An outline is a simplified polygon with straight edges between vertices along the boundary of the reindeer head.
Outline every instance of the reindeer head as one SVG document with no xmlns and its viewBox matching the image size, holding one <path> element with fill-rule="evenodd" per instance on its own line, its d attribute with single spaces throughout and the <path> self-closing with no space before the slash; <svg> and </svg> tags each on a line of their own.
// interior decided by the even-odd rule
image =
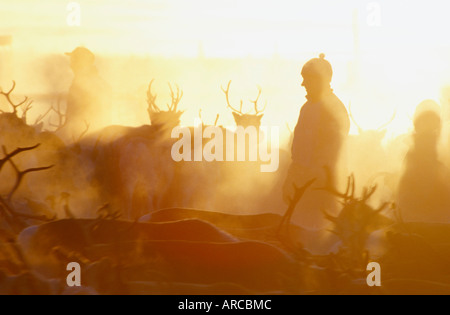
<svg viewBox="0 0 450 315">
<path fill-rule="evenodd" d="M 358 134 L 364 138 L 362 141 L 371 145 L 376 144 L 381 144 L 386 134 L 387 130 L 386 128 L 393 122 L 396 116 L 396 112 L 395 110 L 393 114 L 389 121 L 382 125 L 376 129 L 372 130 L 366 130 L 361 127 L 357 122 L 352 113 L 351 109 L 351 105 L 349 105 L 349 114 L 351 119 L 358 129 Z"/>
<path fill-rule="evenodd" d="M 29 101 L 28 97 L 25 97 L 22 102 L 16 103 L 12 101 L 11 95 L 14 90 L 16 86 L 15 80 L 14 82 L 13 80 L 13 84 L 10 90 L 7 92 L 3 91 L 0 87 L 0 94 L 5 96 L 5 97 L 9 104 L 12 108 L 12 114 L 16 115 L 18 118 L 18 109 L 21 108 L 22 112 L 22 116 L 20 117 L 26 124 L 26 116 L 28 112 L 32 107 L 31 104 L 32 106 L 33 101 Z M 5 113 L 2 110 L 1 113 Z"/>
<path fill-rule="evenodd" d="M 176 96 L 170 83 L 168 84 L 170 89 L 172 102 L 171 105 L 167 104 L 168 111 L 162 111 L 156 104 L 157 94 L 153 94 L 151 90 L 154 80 L 152 80 L 149 85 L 147 93 L 148 111 L 151 124 L 156 126 L 163 127 L 170 129 L 174 128 L 180 124 L 180 119 L 184 111 L 177 110 L 177 107 L 183 95 L 183 91 L 180 91 L 179 87 L 177 86 Z"/>
<path fill-rule="evenodd" d="M 10 138 L 15 138 L 11 141 L 17 141 L 21 139 L 25 139 L 33 137 L 36 131 L 35 131 L 34 127 L 27 125 L 27 121 L 26 117 L 28 112 L 32 107 L 32 101 L 29 101 L 28 97 L 25 97 L 21 102 L 17 103 L 13 101 L 12 92 L 14 91 L 16 84 L 14 80 L 12 87 L 8 92 L 3 91 L 0 87 L 0 95 L 3 95 L 8 103 L 12 108 L 12 112 L 0 111 L 0 130 L 2 130 L 1 138 L 3 138 L 2 143 L 4 144 L 9 142 L 7 140 L 6 143 L 4 137 Z M 21 111 L 23 115 L 19 116 L 19 108 Z"/>
<path fill-rule="evenodd" d="M 333 223 L 334 227 L 332 231 L 335 234 L 342 240 L 344 247 L 350 248 L 356 251 L 362 251 L 367 240 L 371 233 L 391 224 L 391 220 L 380 213 L 390 204 L 385 202 L 377 209 L 373 208 L 367 203 L 371 196 L 376 192 L 377 186 L 369 188 L 364 188 L 362 197 L 358 198 L 354 196 L 355 190 L 355 184 L 354 177 L 352 174 L 348 179 L 347 189 L 345 193 L 341 193 L 331 187 L 321 188 L 342 199 L 343 208 L 338 216 L 334 217 L 324 212 L 326 218 Z"/>
<path fill-rule="evenodd" d="M 233 111 L 232 113 L 235 120 L 237 126 L 241 126 L 245 128 L 251 126 L 259 128 L 261 124 L 261 120 L 263 116 L 262 112 L 266 109 L 267 103 L 266 103 L 265 107 L 261 110 L 258 109 L 258 101 L 261 94 L 261 87 L 258 88 L 258 95 L 256 100 L 250 102 L 254 104 L 254 108 L 255 114 L 244 113 L 242 112 L 243 102 L 241 99 L 240 104 L 240 109 L 238 110 L 231 106 L 229 98 L 229 93 L 231 82 L 230 80 L 226 89 L 221 88 L 225 94 L 228 107 Z"/>
<path fill-rule="evenodd" d="M 203 127 L 211 126 L 218 127 L 218 123 L 220 116 L 220 114 L 218 114 L 217 113 L 216 118 L 213 125 L 205 124 L 203 120 L 202 113 L 202 109 L 200 109 L 199 112 L 199 120 L 200 120 Z"/>
</svg>

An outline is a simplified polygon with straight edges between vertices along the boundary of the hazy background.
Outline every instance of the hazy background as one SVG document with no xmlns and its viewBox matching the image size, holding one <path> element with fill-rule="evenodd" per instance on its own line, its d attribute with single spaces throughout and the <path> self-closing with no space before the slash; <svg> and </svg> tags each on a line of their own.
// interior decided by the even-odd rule
<svg viewBox="0 0 450 315">
<path fill-rule="evenodd" d="M 67 57 L 62 54 L 82 44 L 97 54 L 97 62 L 101 75 L 113 88 L 112 123 L 132 125 L 147 123 L 145 92 L 148 82 L 155 77 L 155 90 L 159 95 L 160 104 L 164 106 L 169 95 L 167 81 L 179 84 L 186 94 L 179 106 L 187 111 L 183 117 L 183 124 L 192 125 L 201 108 L 205 123 L 214 123 L 216 113 L 220 114 L 219 124 L 232 125 L 233 121 L 220 88 L 232 79 L 231 98 L 236 107 L 242 97 L 250 110 L 249 100 L 257 96 L 257 85 L 262 86 L 261 104 L 268 103 L 263 124 L 281 126 L 286 135 L 286 123 L 294 128 L 305 93 L 300 84 L 299 72 L 304 62 L 323 51 L 334 68 L 333 88 L 346 105 L 352 102 L 352 110 L 359 123 L 366 128 L 376 128 L 389 119 L 395 109 L 398 113 L 389 130 L 392 135 L 408 131 L 415 106 L 424 99 L 431 98 L 440 101 L 444 99 L 440 89 L 450 83 L 450 46 L 448 10 L 449 6 L 447 1 L 363 1 L 351 0 L 341 1 L 321 0 L 317 1 L 213 0 L 150 0 L 146 1 L 80 0 L 81 26 L 69 26 L 67 22 L 69 1 L 53 0 L 36 1 L 28 0 L 9 1 L 0 0 L 0 36 L 12 36 L 12 44 L 0 46 L 0 85 L 9 88 L 11 80 L 17 80 L 17 93 L 29 95 L 37 101 L 31 113 L 36 115 L 53 102 L 56 94 L 67 92 L 72 77 Z M 443 103 L 445 114 L 447 104 Z"/>
</svg>

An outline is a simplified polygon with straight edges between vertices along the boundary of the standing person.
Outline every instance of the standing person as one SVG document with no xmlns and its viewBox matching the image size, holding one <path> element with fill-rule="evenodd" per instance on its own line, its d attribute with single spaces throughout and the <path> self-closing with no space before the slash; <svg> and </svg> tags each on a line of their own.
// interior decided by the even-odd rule
<svg viewBox="0 0 450 315">
<path fill-rule="evenodd" d="M 403 172 L 398 185 L 398 205 L 402 219 L 406 222 L 429 222 L 450 223 L 450 171 L 440 160 L 438 152 L 442 126 L 441 109 L 437 103 L 431 100 L 426 100 L 417 106 L 413 119 L 414 127 L 414 131 L 412 135 L 412 145 L 406 156 L 404 161 Z"/>
<path fill-rule="evenodd" d="M 109 100 L 111 91 L 106 82 L 101 78 L 95 65 L 95 56 L 89 49 L 82 47 L 78 47 L 70 53 L 65 54 L 70 57 L 70 66 L 74 74 L 73 80 L 69 90 L 67 101 L 65 133 L 68 137 L 75 138 L 89 126 L 90 132 L 109 123 L 109 112 L 106 107 L 110 102 Z"/>
<path fill-rule="evenodd" d="M 335 186 L 338 173 L 338 164 L 343 145 L 349 132 L 350 123 L 347 111 L 344 105 L 334 93 L 330 86 L 333 73 L 331 65 L 322 53 L 319 58 L 312 59 L 304 65 L 301 74 L 303 78 L 302 86 L 307 90 L 306 102 L 301 109 L 300 116 L 294 134 L 292 149 L 292 162 L 283 189 L 283 199 L 289 204 L 295 192 L 294 184 L 298 187 L 302 187 L 309 181 L 315 178 L 316 182 L 304 195 L 297 206 L 297 210 L 293 218 L 294 222 L 307 229 L 316 230 L 325 228 L 327 224 L 323 214 L 324 210 L 331 214 L 336 214 L 337 209 L 335 197 L 325 191 L 314 189 L 328 185 Z"/>
</svg>

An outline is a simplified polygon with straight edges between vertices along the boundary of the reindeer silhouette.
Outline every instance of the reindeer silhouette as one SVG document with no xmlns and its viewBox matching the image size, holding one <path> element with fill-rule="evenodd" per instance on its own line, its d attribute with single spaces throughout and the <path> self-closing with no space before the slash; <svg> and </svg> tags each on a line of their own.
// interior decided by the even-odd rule
<svg viewBox="0 0 450 315">
<path fill-rule="evenodd" d="M 388 121 L 375 129 L 366 130 L 358 123 L 352 112 L 351 103 L 348 108 L 350 118 L 358 130 L 358 135 L 350 135 L 347 142 L 348 167 L 348 171 L 353 174 L 362 182 L 371 185 L 372 180 L 383 175 L 383 188 L 394 190 L 394 187 L 390 187 L 386 184 L 393 182 L 393 178 L 396 170 L 397 171 L 394 158 L 398 158 L 397 151 L 400 149 L 389 151 L 385 148 L 383 142 L 387 132 L 387 128 L 395 119 L 397 114 L 395 110 Z M 381 194 L 381 190 L 378 192 Z"/>
<path fill-rule="evenodd" d="M 148 112 L 151 124 L 154 126 L 162 127 L 167 130 L 171 130 L 180 124 L 180 119 L 184 112 L 178 110 L 178 106 L 183 96 L 183 91 L 180 90 L 177 84 L 176 95 L 170 83 L 168 84 L 170 91 L 172 100 L 171 105 L 167 104 L 167 110 L 165 111 L 163 110 L 156 104 L 157 94 L 153 94 L 152 87 L 154 80 L 152 80 L 149 85 L 147 93 Z"/>
<path fill-rule="evenodd" d="M 173 179 L 175 171 L 175 166 L 171 156 L 171 147 L 174 141 L 171 137 L 172 128 L 178 126 L 183 112 L 177 109 L 184 93 L 177 86 L 175 91 L 169 83 L 170 94 L 172 101 L 167 106 L 167 110 L 163 110 L 157 103 L 157 95 L 152 92 L 153 80 L 149 83 L 147 93 L 148 113 L 151 124 L 138 127 L 130 127 L 114 126 L 108 127 L 98 135 L 96 146 L 96 178 L 101 189 L 103 202 L 111 201 L 114 206 L 122 210 L 126 217 L 136 219 L 152 210 L 159 209 L 169 197 L 165 197 Z"/>
<path fill-rule="evenodd" d="M 229 94 L 230 88 L 232 81 L 230 80 L 225 90 L 222 86 L 222 90 L 225 94 L 227 103 L 227 107 L 231 109 L 234 118 L 237 126 L 241 126 L 245 128 L 251 126 L 259 128 L 261 124 L 261 120 L 264 114 L 262 114 L 265 110 L 267 106 L 267 101 L 262 110 L 258 109 L 258 102 L 261 95 L 262 91 L 261 87 L 258 87 L 258 94 L 255 100 L 250 102 L 254 104 L 254 113 L 250 114 L 249 112 L 245 113 L 243 111 L 243 100 L 240 101 L 240 105 L 239 110 L 235 109 L 230 103 Z"/>
</svg>

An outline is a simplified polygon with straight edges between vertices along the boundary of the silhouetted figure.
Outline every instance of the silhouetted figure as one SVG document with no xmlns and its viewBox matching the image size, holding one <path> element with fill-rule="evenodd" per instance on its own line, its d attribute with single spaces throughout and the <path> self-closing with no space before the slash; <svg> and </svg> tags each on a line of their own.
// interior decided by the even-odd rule
<svg viewBox="0 0 450 315">
<path fill-rule="evenodd" d="M 91 131 L 109 124 L 110 112 L 107 107 L 110 103 L 110 89 L 106 82 L 99 76 L 98 71 L 95 65 L 95 56 L 91 51 L 83 47 L 78 47 L 70 53 L 66 53 L 70 58 L 70 66 L 74 74 L 74 78 L 68 94 L 65 131 L 67 136 L 72 137 L 76 137 L 86 129 L 88 124 Z"/>
<path fill-rule="evenodd" d="M 440 106 L 430 99 L 421 103 L 417 108 L 414 117 L 414 125 L 413 144 L 406 157 L 404 163 L 404 170 L 398 187 L 399 206 L 403 220 L 411 222 L 450 222 L 450 171 L 439 161 L 438 152 L 438 143 L 441 132 L 441 123 Z"/>
<path fill-rule="evenodd" d="M 309 181 L 316 178 L 316 182 L 312 188 L 306 192 L 299 204 L 293 218 L 294 222 L 311 229 L 321 229 L 327 225 L 322 210 L 336 212 L 335 200 L 328 192 L 314 190 L 314 187 L 334 186 L 337 174 L 337 165 L 343 144 L 348 134 L 350 125 L 348 114 L 344 105 L 333 92 L 330 86 L 333 72 L 330 64 L 321 53 L 320 58 L 314 58 L 305 64 L 301 73 L 303 80 L 302 86 L 307 90 L 307 101 L 302 107 L 297 125 L 295 129 L 292 148 L 292 161 L 284 187 L 283 194 L 285 202 L 289 203 L 294 194 L 294 184 L 298 187 L 302 187 Z M 324 169 L 328 169 L 328 176 L 326 173 Z"/>
</svg>

